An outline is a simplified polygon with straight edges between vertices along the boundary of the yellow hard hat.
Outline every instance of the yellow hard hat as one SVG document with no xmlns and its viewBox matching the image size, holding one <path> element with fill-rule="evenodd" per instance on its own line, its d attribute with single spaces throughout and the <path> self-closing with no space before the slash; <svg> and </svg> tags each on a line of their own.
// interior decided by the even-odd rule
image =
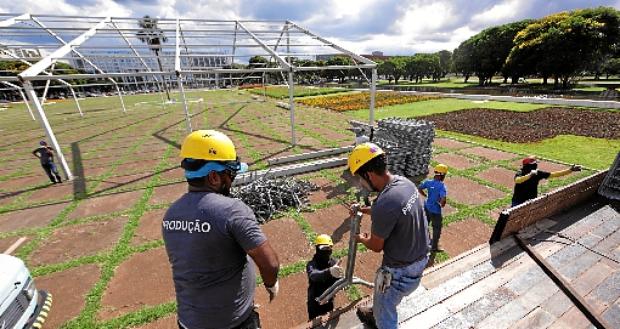
<svg viewBox="0 0 620 329">
<path fill-rule="evenodd" d="M 315 245 L 324 245 L 333 246 L 333 242 L 331 238 L 328 234 L 320 234 L 322 235 L 318 235 L 315 240 Z"/>
<path fill-rule="evenodd" d="M 369 142 L 357 145 L 349 155 L 348 160 L 348 166 L 350 170 L 354 176 L 358 169 L 371 160 L 380 155 L 385 153 L 380 147 L 373 143 Z"/>
<path fill-rule="evenodd" d="M 180 157 L 185 158 L 199 159 L 211 161 L 235 161 L 237 158 L 235 147 L 232 141 L 224 134 L 215 130 L 198 130 L 189 134 L 184 140 L 181 147 Z"/>
<path fill-rule="evenodd" d="M 440 173 L 444 175 L 446 175 L 448 171 L 448 166 L 444 164 L 438 164 L 434 169 L 435 173 Z"/>
</svg>

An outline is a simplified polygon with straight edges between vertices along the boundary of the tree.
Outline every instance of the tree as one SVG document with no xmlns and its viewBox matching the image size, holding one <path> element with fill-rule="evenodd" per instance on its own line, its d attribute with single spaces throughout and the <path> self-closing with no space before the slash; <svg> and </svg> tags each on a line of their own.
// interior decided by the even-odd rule
<svg viewBox="0 0 620 329">
<path fill-rule="evenodd" d="M 469 40 L 467 40 L 462 43 L 453 51 L 452 60 L 455 73 L 461 73 L 464 78 L 464 82 L 467 83 L 469 78 L 474 71 L 474 67 L 473 62 L 474 62 L 473 47 L 473 43 Z"/>
<path fill-rule="evenodd" d="M 497 73 L 501 71 L 511 50 L 514 45 L 513 40 L 518 32 L 530 24 L 532 20 L 521 21 L 488 28 L 475 35 L 468 40 L 472 47 L 472 69 L 478 77 L 480 86 L 491 82 L 492 77 Z M 504 76 L 506 82 L 507 75 Z"/>
<path fill-rule="evenodd" d="M 529 25 L 517 34 L 514 40 L 515 44 L 507 60 L 509 64 L 515 66 L 519 65 L 542 76 L 545 84 L 549 77 L 554 77 L 556 88 L 561 80 L 563 88 L 567 88 L 571 78 L 582 71 L 599 56 L 610 53 L 619 43 L 619 36 L 620 18 L 618 12 L 612 8 L 599 7 L 594 9 L 577 10 L 572 12 L 563 12 L 545 17 L 540 20 Z"/>
<path fill-rule="evenodd" d="M 377 70 L 378 75 L 383 75 L 390 85 L 393 78 L 394 65 L 392 62 L 385 60 L 387 61 L 379 61 L 378 64 Z"/>
<path fill-rule="evenodd" d="M 345 56 L 334 56 L 327 61 L 327 65 L 329 66 L 352 65 L 352 62 L 350 58 Z M 329 70 L 334 72 L 328 72 L 330 79 L 334 77 L 334 76 L 338 78 L 340 82 L 340 83 L 344 83 L 344 81 L 348 74 L 348 70 Z"/>
<path fill-rule="evenodd" d="M 439 65 L 440 71 L 439 78 L 444 78 L 452 69 L 453 64 L 452 63 L 452 54 L 450 51 L 446 50 L 442 50 L 436 53 L 436 54 L 439 58 Z"/>
<path fill-rule="evenodd" d="M 249 67 L 252 68 L 266 68 L 269 62 L 266 58 L 262 56 L 257 55 L 252 57 L 249 60 Z"/>
<path fill-rule="evenodd" d="M 616 75 L 620 74 L 620 58 L 610 58 L 603 64 L 602 71 L 606 76 L 608 80 L 610 75 Z"/>
<path fill-rule="evenodd" d="M 167 42 L 167 38 L 164 34 L 163 30 L 158 27 L 158 18 L 151 18 L 148 14 L 138 21 L 138 25 L 141 29 L 135 34 L 141 42 L 146 43 L 149 47 L 149 49 L 155 53 L 157 62 L 159 67 L 159 71 L 163 72 L 163 67 L 160 58 L 161 44 Z M 170 100 L 170 96 L 167 84 L 165 77 L 162 77 L 166 94 L 168 100 Z"/>
</svg>

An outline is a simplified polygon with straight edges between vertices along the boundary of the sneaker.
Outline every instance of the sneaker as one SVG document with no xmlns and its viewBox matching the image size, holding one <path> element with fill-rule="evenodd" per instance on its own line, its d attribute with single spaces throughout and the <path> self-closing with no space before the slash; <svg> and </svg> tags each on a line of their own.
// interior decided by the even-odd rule
<svg viewBox="0 0 620 329">
<path fill-rule="evenodd" d="M 371 328 L 376 329 L 377 328 L 375 320 L 372 309 L 372 307 L 366 306 L 362 306 L 358 308 L 357 307 L 356 313 L 360 321 L 367 326 Z"/>
</svg>

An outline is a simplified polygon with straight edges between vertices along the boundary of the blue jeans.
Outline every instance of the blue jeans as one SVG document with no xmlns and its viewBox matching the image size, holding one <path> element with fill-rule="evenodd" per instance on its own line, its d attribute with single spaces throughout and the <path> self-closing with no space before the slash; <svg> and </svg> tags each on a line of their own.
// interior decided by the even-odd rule
<svg viewBox="0 0 620 329">
<path fill-rule="evenodd" d="M 399 268 L 393 268 L 384 266 L 383 268 L 388 270 L 392 275 L 391 284 L 384 293 L 375 289 L 373 297 L 373 313 L 378 329 L 394 329 L 398 328 L 398 319 L 397 306 L 404 297 L 412 293 L 420 285 L 422 274 L 428 261 L 428 256 L 407 266 Z M 377 287 L 377 283 L 375 279 L 375 287 Z"/>
</svg>

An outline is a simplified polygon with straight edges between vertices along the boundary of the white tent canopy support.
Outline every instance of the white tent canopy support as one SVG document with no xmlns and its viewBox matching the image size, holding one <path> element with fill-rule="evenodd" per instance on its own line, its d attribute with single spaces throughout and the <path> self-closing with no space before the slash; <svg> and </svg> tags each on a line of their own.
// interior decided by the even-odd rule
<svg viewBox="0 0 620 329">
<path fill-rule="evenodd" d="M 47 32 L 65 46 L 69 44 L 62 38 L 55 33 L 45 25 L 41 21 L 35 17 L 31 16 L 31 19 Z M 71 45 L 70 50 L 73 52 L 99 72 L 105 75 L 105 72 L 98 67 L 94 63 L 84 56 L 77 50 Z M 117 91 L 120 101 L 122 107 L 123 113 L 126 113 L 126 109 L 123 98 L 122 94 L 118 85 L 114 79 L 108 78 L 114 85 Z M 82 41 L 75 43 L 79 46 L 82 42 L 87 40 L 92 35 L 96 34 L 97 29 L 98 28 L 94 27 L 87 31 L 81 36 L 75 39 L 78 39 L 83 36 L 85 36 Z M 101 22 L 97 26 L 103 26 L 109 22 L 111 22 L 111 18 L 107 17 Z"/>
<path fill-rule="evenodd" d="M 12 88 L 13 89 L 17 90 L 20 94 L 24 102 L 31 117 L 33 121 L 36 121 L 36 119 L 33 113 L 27 98 L 26 97 L 21 87 L 12 83 L 4 81 L 2 81 L 2 83 Z"/>
<path fill-rule="evenodd" d="M 101 17 L 17 14 L 0 14 L 0 34 L 16 41 L 11 44 L 0 45 L 7 52 L 19 53 L 18 49 L 26 47 L 40 51 L 41 58 L 17 76 L 1 76 L 0 81 L 19 81 L 31 90 L 26 96 L 35 95 L 33 81 L 48 81 L 54 79 L 70 80 L 87 79 L 92 86 L 95 79 L 107 79 L 114 85 L 119 96 L 122 108 L 126 111 L 118 80 L 123 80 L 126 89 L 137 88 L 140 81 L 146 84 L 161 84 L 160 78 L 176 80 L 183 103 L 189 131 L 191 126 L 189 109 L 185 89 L 200 87 L 220 87 L 240 81 L 235 75 L 263 75 L 273 73 L 282 75 L 284 83 L 289 86 L 289 104 L 291 120 L 291 144 L 296 144 L 295 127 L 294 78 L 295 72 L 305 72 L 335 70 L 359 70 L 370 85 L 369 122 L 374 122 L 376 78 L 376 63 L 341 47 L 290 21 L 274 20 L 223 20 L 164 18 L 153 18 L 154 26 L 146 27 L 140 23 L 144 18 Z M 299 59 L 322 60 L 336 56 L 343 56 L 351 59 L 351 65 L 301 66 L 293 56 Z M 253 56 L 260 56 L 270 59 L 267 66 L 241 67 Z M 50 66 L 59 61 L 68 62 L 81 72 L 76 74 Z M 40 41 L 24 45 L 19 38 L 29 36 L 41 41 L 44 36 L 62 44 Z M 153 54 L 152 45 L 144 40 L 144 33 L 151 38 L 158 38 L 158 51 Z M 370 78 L 364 70 L 371 70 Z M 54 134 L 49 128 L 48 135 Z"/>
</svg>

